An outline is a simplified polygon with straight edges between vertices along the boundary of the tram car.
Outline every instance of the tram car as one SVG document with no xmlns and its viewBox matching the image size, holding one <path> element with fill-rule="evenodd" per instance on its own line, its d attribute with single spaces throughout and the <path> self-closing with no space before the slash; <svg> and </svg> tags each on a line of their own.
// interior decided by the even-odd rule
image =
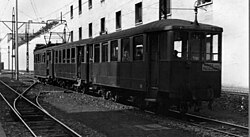
<svg viewBox="0 0 250 137">
<path fill-rule="evenodd" d="M 173 104 L 177 104 L 181 110 L 187 111 L 189 104 L 198 104 L 203 101 L 211 102 L 216 98 L 220 97 L 221 91 L 222 34 L 223 28 L 206 24 L 200 24 L 184 20 L 174 19 L 168 19 L 153 22 L 133 28 L 99 36 L 92 39 L 87 39 L 65 44 L 49 46 L 38 47 L 34 50 L 35 62 L 35 76 L 41 80 L 59 84 L 60 86 L 73 87 L 79 91 L 85 92 L 90 90 L 100 93 L 107 99 L 111 99 L 116 101 L 129 98 L 141 107 L 150 104 L 155 104 L 162 110 L 166 109 Z"/>
</svg>

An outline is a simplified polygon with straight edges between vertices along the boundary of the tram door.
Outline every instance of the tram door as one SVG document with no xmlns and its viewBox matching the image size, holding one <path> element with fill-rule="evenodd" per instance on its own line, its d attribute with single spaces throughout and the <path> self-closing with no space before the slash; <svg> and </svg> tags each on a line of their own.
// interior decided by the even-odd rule
<svg viewBox="0 0 250 137">
<path fill-rule="evenodd" d="M 53 77 L 54 72 L 54 68 L 53 65 L 54 65 L 53 62 L 54 64 L 53 59 L 53 51 L 49 50 L 46 52 L 46 76 L 50 76 Z"/>
<path fill-rule="evenodd" d="M 157 33 L 153 33 L 148 36 L 148 42 L 149 40 L 148 49 L 149 54 L 148 61 L 149 66 L 148 77 L 149 83 L 148 92 L 150 97 L 152 98 L 156 98 L 157 96 L 159 80 L 159 47 L 159 34 Z"/>
<path fill-rule="evenodd" d="M 77 46 L 77 64 L 76 62 L 77 66 L 76 68 L 77 70 L 76 69 L 77 75 L 76 73 L 78 79 L 79 78 L 81 77 L 81 63 L 83 58 L 84 60 L 84 47 L 83 46 L 79 46 L 78 48 Z"/>
</svg>

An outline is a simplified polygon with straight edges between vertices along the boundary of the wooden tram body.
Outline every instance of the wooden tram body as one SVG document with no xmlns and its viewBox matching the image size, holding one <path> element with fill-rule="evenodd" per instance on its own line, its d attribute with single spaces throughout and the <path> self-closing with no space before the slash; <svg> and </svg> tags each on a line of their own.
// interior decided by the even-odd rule
<svg viewBox="0 0 250 137">
<path fill-rule="evenodd" d="M 74 82 L 78 81 L 78 86 L 82 85 L 80 89 L 85 90 L 91 89 L 100 92 L 107 98 L 111 97 L 116 99 L 119 97 L 127 98 L 133 96 L 135 100 L 141 102 L 145 101 L 154 102 L 158 104 L 187 104 L 188 102 L 205 101 L 211 101 L 215 98 L 220 97 L 221 89 L 221 64 L 222 28 L 210 25 L 202 24 L 195 24 L 189 21 L 174 19 L 170 19 L 153 22 L 133 28 L 99 36 L 92 39 L 87 39 L 65 44 L 35 49 L 35 76 L 41 79 L 48 78 L 52 81 L 62 86 L 69 84 L 68 86 L 73 85 Z M 47 63 L 38 63 L 37 58 L 45 53 L 48 57 L 45 58 Z"/>
</svg>

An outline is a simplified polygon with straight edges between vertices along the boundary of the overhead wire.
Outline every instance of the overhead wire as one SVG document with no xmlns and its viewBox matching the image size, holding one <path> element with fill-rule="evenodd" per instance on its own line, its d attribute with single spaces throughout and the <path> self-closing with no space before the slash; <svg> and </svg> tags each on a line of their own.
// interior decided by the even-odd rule
<svg viewBox="0 0 250 137">
<path fill-rule="evenodd" d="M 31 5 L 37 19 L 38 19 L 37 11 L 36 11 L 33 3 L 32 0 L 30 0 Z"/>
</svg>

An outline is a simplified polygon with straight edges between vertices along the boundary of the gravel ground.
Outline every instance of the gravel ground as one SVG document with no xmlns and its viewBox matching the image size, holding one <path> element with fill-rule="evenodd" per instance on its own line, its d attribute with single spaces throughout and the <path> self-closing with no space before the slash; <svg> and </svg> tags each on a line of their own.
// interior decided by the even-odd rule
<svg viewBox="0 0 250 137">
<path fill-rule="evenodd" d="M 190 132 L 196 134 L 193 136 L 208 137 L 220 137 L 225 136 L 220 134 L 212 132 L 208 130 L 199 128 L 188 124 L 186 124 L 180 121 L 173 120 L 168 118 L 146 113 L 133 108 L 133 107 L 120 104 L 105 100 L 101 98 L 91 96 L 83 94 L 77 93 L 66 93 L 68 94 L 61 92 L 55 92 L 51 93 L 47 93 L 43 98 L 43 101 L 59 109 L 68 113 L 74 113 L 85 112 L 87 108 L 83 107 L 82 108 L 83 104 L 87 104 L 98 110 L 98 111 L 103 110 L 103 111 L 110 110 L 124 110 L 124 113 L 132 113 L 137 116 L 152 120 L 161 125 L 178 129 Z M 63 116 L 58 113 L 53 111 L 51 107 L 46 107 L 48 108 L 50 112 L 54 113 L 56 115 L 60 115 L 59 117 L 63 119 L 64 119 Z M 78 124 L 82 125 L 82 123 L 78 123 Z M 70 122 L 71 122 L 75 120 L 71 120 Z M 96 110 L 92 110 L 90 111 L 94 111 Z"/>
</svg>

